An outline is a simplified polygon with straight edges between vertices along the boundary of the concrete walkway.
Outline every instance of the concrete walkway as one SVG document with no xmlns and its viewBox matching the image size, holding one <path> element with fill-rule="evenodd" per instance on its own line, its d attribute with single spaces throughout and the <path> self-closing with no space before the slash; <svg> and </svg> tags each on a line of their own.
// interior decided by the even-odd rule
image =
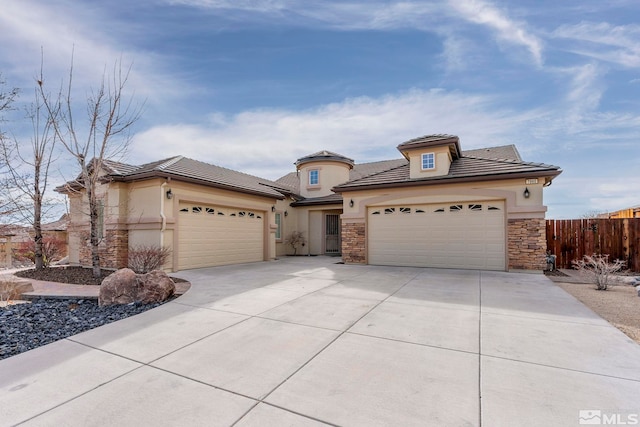
<svg viewBox="0 0 640 427">
<path fill-rule="evenodd" d="M 332 425 L 361 426 L 578 426 L 581 409 L 585 418 L 618 416 L 620 421 L 640 412 L 640 347 L 542 275 L 493 272 L 339 265 L 336 258 L 298 257 L 271 262 L 186 271 L 176 275 L 192 282 L 191 290 L 176 300 L 151 311 L 86 332 L 0 362 L 0 425 L 131 426 L 151 425 L 192 426 L 309 426 Z"/>
</svg>

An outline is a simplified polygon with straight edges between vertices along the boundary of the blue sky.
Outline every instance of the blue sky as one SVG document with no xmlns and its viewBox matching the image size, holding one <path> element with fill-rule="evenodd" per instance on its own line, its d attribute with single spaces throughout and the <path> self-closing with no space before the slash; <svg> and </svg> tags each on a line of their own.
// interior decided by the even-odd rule
<svg viewBox="0 0 640 427">
<path fill-rule="evenodd" d="M 2 0 L 0 11 L 0 70 L 9 85 L 24 88 L 21 101 L 28 102 L 40 64 L 40 50 L 44 49 L 46 78 L 57 83 L 66 75 L 74 48 L 75 85 L 82 97 L 119 58 L 133 65 L 129 87 L 145 106 L 125 162 L 142 163 L 178 154 L 273 179 L 294 170 L 293 162 L 301 156 L 324 149 L 339 152 L 360 162 L 399 158 L 397 144 L 424 134 L 443 133 L 459 135 L 463 150 L 515 143 L 525 160 L 559 165 L 564 171 L 546 191 L 547 218 L 572 218 L 593 210 L 608 211 L 640 204 L 640 4 L 635 0 L 490 1 L 486 0 L 415 1 L 167 0 L 104 0 L 86 1 Z M 68 165 L 67 178 L 76 172 Z"/>
</svg>

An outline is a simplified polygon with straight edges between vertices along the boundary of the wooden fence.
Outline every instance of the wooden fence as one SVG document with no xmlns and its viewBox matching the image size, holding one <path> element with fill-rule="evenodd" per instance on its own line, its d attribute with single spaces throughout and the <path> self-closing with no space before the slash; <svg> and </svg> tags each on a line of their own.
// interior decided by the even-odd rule
<svg viewBox="0 0 640 427">
<path fill-rule="evenodd" d="M 583 255 L 602 254 L 608 254 L 610 261 L 617 259 L 625 260 L 629 269 L 635 272 L 640 271 L 640 218 L 631 218 L 627 219 L 585 219 L 563 220 L 546 220 L 546 227 L 547 249 L 557 257 L 556 264 L 558 268 L 571 268 L 573 260 L 580 259 Z"/>
</svg>

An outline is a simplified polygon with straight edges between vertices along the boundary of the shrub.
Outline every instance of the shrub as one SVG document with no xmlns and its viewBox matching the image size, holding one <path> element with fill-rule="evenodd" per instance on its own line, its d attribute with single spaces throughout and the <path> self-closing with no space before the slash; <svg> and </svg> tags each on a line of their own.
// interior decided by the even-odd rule
<svg viewBox="0 0 640 427">
<path fill-rule="evenodd" d="M 42 247 L 43 255 L 43 263 L 44 267 L 49 267 L 51 263 L 59 260 L 65 256 L 65 249 L 66 245 L 65 241 L 54 236 L 43 236 L 43 243 Z M 28 240 L 30 241 L 19 243 L 13 250 L 13 257 L 21 262 L 28 261 L 35 263 L 35 240 Z"/>
<path fill-rule="evenodd" d="M 298 246 L 303 246 L 306 244 L 306 240 L 302 232 L 294 231 L 285 239 L 285 244 L 286 244 L 290 245 L 293 249 L 294 250 L 294 254 L 292 255 L 296 255 L 297 253 Z"/>
<path fill-rule="evenodd" d="M 573 265 L 579 270 L 581 274 L 589 278 L 596 286 L 596 290 L 607 290 L 612 275 L 625 267 L 626 263 L 621 260 L 617 260 L 613 263 L 608 262 L 609 255 L 594 254 L 593 256 L 584 255 L 583 259 L 573 261 Z"/>
<path fill-rule="evenodd" d="M 167 247 L 162 247 L 155 245 L 137 245 L 129 249 L 128 254 L 128 267 L 137 273 L 144 274 L 154 270 L 161 269 L 168 259 L 171 254 L 171 249 Z"/>
</svg>

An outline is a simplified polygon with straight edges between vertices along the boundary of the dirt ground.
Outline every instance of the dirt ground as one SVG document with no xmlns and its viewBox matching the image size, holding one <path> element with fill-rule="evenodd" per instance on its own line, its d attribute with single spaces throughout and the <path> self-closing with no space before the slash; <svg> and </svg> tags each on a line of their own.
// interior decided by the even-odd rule
<svg viewBox="0 0 640 427">
<path fill-rule="evenodd" d="M 595 285 L 592 284 L 556 282 L 556 284 L 575 297 L 592 310 L 640 344 L 640 297 L 638 297 L 636 289 L 630 285 L 618 285 L 610 286 L 608 290 L 604 291 L 595 290 Z"/>
</svg>

